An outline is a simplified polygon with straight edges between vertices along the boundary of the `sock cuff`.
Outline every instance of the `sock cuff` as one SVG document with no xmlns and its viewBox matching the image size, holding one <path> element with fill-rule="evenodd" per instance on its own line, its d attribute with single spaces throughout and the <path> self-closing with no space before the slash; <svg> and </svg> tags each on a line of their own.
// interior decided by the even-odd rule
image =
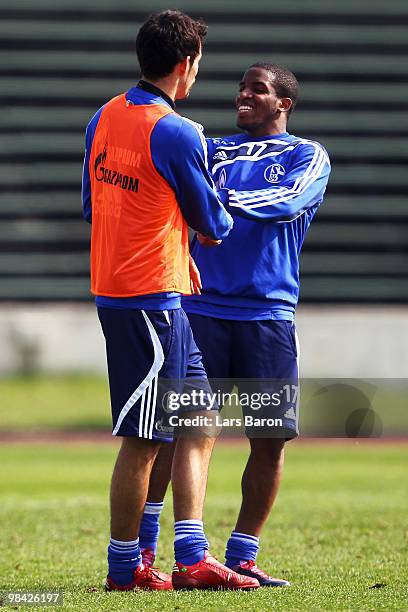
<svg viewBox="0 0 408 612">
<path fill-rule="evenodd" d="M 175 536 L 175 541 L 191 536 L 204 535 L 203 521 L 194 520 L 177 521 L 174 526 Z"/>
<path fill-rule="evenodd" d="M 139 537 L 135 540 L 131 541 L 121 541 L 111 538 L 110 539 L 110 545 L 112 545 L 116 547 L 116 548 L 125 549 L 130 549 L 139 546 Z"/>
<path fill-rule="evenodd" d="M 144 514 L 160 514 L 163 508 L 164 504 L 164 502 L 152 503 L 154 502 L 146 502 L 144 509 Z"/>
<path fill-rule="evenodd" d="M 203 527 L 203 521 L 194 519 L 185 519 L 187 520 L 178 521 L 174 523 L 175 530 L 176 529 L 180 527 Z"/>
<path fill-rule="evenodd" d="M 259 537 L 254 536 L 247 534 L 239 532 L 233 531 L 231 534 L 230 538 L 233 539 L 237 540 L 253 542 L 254 543 L 259 544 Z"/>
</svg>

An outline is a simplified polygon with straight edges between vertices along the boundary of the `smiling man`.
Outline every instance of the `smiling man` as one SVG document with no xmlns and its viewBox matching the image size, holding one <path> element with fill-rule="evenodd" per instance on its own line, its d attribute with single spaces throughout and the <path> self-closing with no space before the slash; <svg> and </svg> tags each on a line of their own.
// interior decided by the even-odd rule
<svg viewBox="0 0 408 612">
<path fill-rule="evenodd" d="M 288 581 L 271 577 L 256 565 L 260 534 L 270 512 L 278 491 L 283 466 L 285 441 L 298 436 L 298 347 L 294 321 L 299 292 L 299 255 L 307 230 L 323 199 L 330 171 L 328 155 L 319 143 L 287 133 L 287 123 L 298 97 L 298 82 L 290 71 L 274 64 L 256 63 L 245 72 L 236 98 L 237 125 L 244 133 L 209 140 L 209 163 L 218 188 L 229 190 L 227 208 L 234 218 L 234 229 L 218 248 L 207 248 L 216 242 L 198 235 L 192 246 L 192 254 L 200 270 L 203 288 L 201 294 L 183 299 L 183 307 L 187 311 L 196 341 L 202 353 L 209 378 L 234 379 L 252 379 L 252 383 L 240 382 L 238 387 L 272 393 L 288 384 L 289 391 L 278 404 L 271 402 L 258 413 L 247 409 L 245 414 L 273 419 L 281 426 L 248 430 L 251 452 L 242 479 L 242 503 L 237 522 L 226 547 L 226 565 L 245 576 L 257 578 L 262 586 L 289 586 Z"/>
</svg>

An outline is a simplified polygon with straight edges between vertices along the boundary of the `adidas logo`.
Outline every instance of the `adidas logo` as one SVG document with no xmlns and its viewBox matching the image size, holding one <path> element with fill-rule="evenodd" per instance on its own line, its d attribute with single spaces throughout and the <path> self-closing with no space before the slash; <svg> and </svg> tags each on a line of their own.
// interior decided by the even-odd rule
<svg viewBox="0 0 408 612">
<path fill-rule="evenodd" d="M 288 418 L 286 419 L 296 420 L 296 415 L 295 411 L 293 407 L 291 407 L 284 413 L 284 417 Z"/>
<path fill-rule="evenodd" d="M 225 151 L 224 150 L 220 150 L 215 153 L 213 157 L 214 160 L 225 160 L 227 159 L 227 155 Z"/>
</svg>

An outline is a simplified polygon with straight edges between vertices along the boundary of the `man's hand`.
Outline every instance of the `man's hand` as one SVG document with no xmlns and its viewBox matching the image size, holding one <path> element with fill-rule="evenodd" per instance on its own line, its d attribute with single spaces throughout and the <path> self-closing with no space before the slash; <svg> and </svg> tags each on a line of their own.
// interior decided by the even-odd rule
<svg viewBox="0 0 408 612">
<path fill-rule="evenodd" d="M 199 233 L 197 233 L 197 236 L 198 240 L 202 246 L 210 247 L 217 246 L 221 244 L 222 240 L 215 240 Z"/>
<path fill-rule="evenodd" d="M 189 259 L 189 265 L 190 283 L 190 287 L 192 294 L 200 295 L 202 286 L 201 281 L 200 273 L 196 265 L 194 260 L 190 254 Z"/>
</svg>

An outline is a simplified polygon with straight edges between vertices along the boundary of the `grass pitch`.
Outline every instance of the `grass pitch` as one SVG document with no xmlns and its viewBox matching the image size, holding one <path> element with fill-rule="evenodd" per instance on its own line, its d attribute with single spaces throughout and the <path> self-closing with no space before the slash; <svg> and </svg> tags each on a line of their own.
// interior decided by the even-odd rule
<svg viewBox="0 0 408 612">
<path fill-rule="evenodd" d="M 408 610 L 408 526 L 407 515 L 408 497 L 406 485 L 408 446 L 376 443 L 319 444 L 292 442 L 287 447 L 286 473 L 277 503 L 261 540 L 260 566 L 273 574 L 289 579 L 293 586 L 288 589 L 261 589 L 255 592 L 104 593 L 101 586 L 106 570 L 106 549 L 108 534 L 108 486 L 117 444 L 3 444 L 0 448 L 0 521 L 1 526 L 0 589 L 62 589 L 64 593 L 64 608 L 79 611 L 177 611 L 356 610 Z M 240 499 L 240 477 L 247 453 L 246 445 L 219 444 L 214 454 L 209 481 L 205 520 L 213 554 L 222 559 L 226 540 L 233 526 Z M 163 515 L 159 559 L 160 568 L 170 571 L 172 563 L 172 528 L 171 501 L 168 495 Z"/>
<path fill-rule="evenodd" d="M 111 425 L 108 381 L 106 376 L 75 375 L 65 376 L 18 376 L 0 379 L 0 431 L 30 432 L 62 430 L 66 431 L 109 430 Z M 301 399 L 300 424 L 303 435 L 326 436 L 346 435 L 347 430 L 346 423 L 353 404 L 353 396 L 340 392 L 339 388 L 348 388 L 351 381 L 338 379 L 337 383 L 345 383 L 335 386 L 338 390 L 333 394 L 333 384 L 337 381 L 301 381 Z M 407 416 L 408 394 L 407 380 L 381 380 L 365 384 L 361 380 L 362 388 L 368 388 L 370 406 L 381 424 L 383 434 L 389 436 L 408 436 L 408 420 Z M 354 414 L 364 405 L 354 397 Z M 242 416 L 240 412 L 229 412 L 230 417 Z"/>
</svg>

